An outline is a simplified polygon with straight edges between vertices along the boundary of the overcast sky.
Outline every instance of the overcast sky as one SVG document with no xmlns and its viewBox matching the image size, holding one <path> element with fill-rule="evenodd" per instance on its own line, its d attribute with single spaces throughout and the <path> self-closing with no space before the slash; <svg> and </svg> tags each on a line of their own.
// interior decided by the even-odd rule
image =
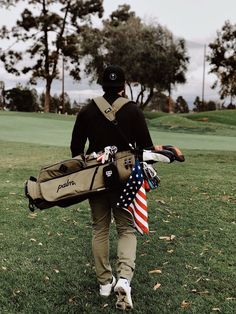
<svg viewBox="0 0 236 314">
<path fill-rule="evenodd" d="M 177 88 L 174 92 L 174 96 L 182 95 L 189 101 L 193 101 L 197 95 L 201 97 L 202 89 L 203 67 L 204 44 L 209 44 L 216 36 L 216 32 L 221 29 L 225 21 L 228 20 L 235 25 L 236 21 L 236 0 L 144 0 L 104 0 L 104 18 L 107 18 L 113 11 L 117 9 L 118 5 L 129 4 L 132 10 L 147 23 L 150 21 L 155 20 L 162 25 L 167 27 L 175 36 L 184 38 L 187 43 L 188 52 L 191 58 L 187 74 L 187 83 Z M 99 93 L 96 86 L 89 87 L 84 81 L 80 83 L 73 83 L 68 78 L 65 83 L 65 88 L 74 99 L 83 100 L 86 95 L 91 96 L 95 93 Z M 207 73 L 209 68 L 206 63 L 205 82 L 205 100 L 218 99 L 218 93 L 210 88 L 216 77 Z M 0 80 L 5 80 L 7 89 L 13 86 L 21 79 L 9 75 L 4 72 L 1 64 L 0 71 Z M 15 18 L 16 14 L 6 13 L 0 10 L 0 25 L 7 24 Z M 60 88 L 60 82 L 56 82 L 53 86 L 53 92 L 59 92 Z"/>
</svg>

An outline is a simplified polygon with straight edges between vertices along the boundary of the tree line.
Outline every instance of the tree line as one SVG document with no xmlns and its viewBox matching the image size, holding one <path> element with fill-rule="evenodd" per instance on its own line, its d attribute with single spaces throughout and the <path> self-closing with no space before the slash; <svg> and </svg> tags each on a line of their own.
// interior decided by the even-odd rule
<svg viewBox="0 0 236 314">
<path fill-rule="evenodd" d="M 20 2 L 25 2 L 25 7 L 15 25 L 9 29 L 3 25 L 0 30 L 0 39 L 9 40 L 24 44 L 24 49 L 14 49 L 14 44 L 4 51 L 0 51 L 0 59 L 8 72 L 18 76 L 22 74 L 30 74 L 30 83 L 35 85 L 40 78 L 45 82 L 44 112 L 52 111 L 53 103 L 51 95 L 51 88 L 53 80 L 58 79 L 61 65 L 59 61 L 63 58 L 63 63 L 68 74 L 76 81 L 81 81 L 81 68 L 85 67 L 85 72 L 92 80 L 101 83 L 101 77 L 104 67 L 109 64 L 117 64 L 123 67 L 127 75 L 127 84 L 132 99 L 136 101 L 142 110 L 147 108 L 160 93 L 168 96 L 167 107 L 168 111 L 175 111 L 172 99 L 172 91 L 175 86 L 186 82 L 186 74 L 189 61 L 185 40 L 176 38 L 171 31 L 156 22 L 146 24 L 132 11 L 129 5 L 121 5 L 106 19 L 102 21 L 102 27 L 95 27 L 91 20 L 94 15 L 102 20 L 104 9 L 102 0 L 12 0 L 0 1 L 1 7 L 11 10 Z M 209 45 L 211 52 L 207 57 L 211 66 L 211 72 L 216 74 L 217 80 L 213 87 L 220 85 L 220 95 L 222 99 L 230 97 L 232 103 L 236 93 L 235 27 L 227 21 L 214 42 Z"/>
<path fill-rule="evenodd" d="M 0 83 L 0 109 L 12 111 L 35 112 L 44 112 L 45 93 L 38 93 L 36 89 L 20 85 L 7 90 L 3 89 L 1 94 L 1 80 Z M 163 93 L 155 93 L 152 99 L 145 109 L 148 111 L 160 111 L 168 113 L 169 111 L 169 102 L 171 101 L 172 109 L 174 113 L 187 113 L 190 111 L 188 103 L 182 96 L 178 96 L 175 101 L 172 97 L 169 101 L 169 97 Z M 51 96 L 51 101 L 50 112 L 55 113 L 75 114 L 91 99 L 87 99 L 84 103 L 78 103 L 74 100 L 73 102 L 67 93 L 64 93 L 64 109 L 62 105 L 62 94 L 59 95 L 55 94 Z M 198 96 L 197 96 L 193 104 L 193 111 L 199 112 L 206 111 L 210 111 L 218 109 L 235 109 L 234 105 L 225 106 L 219 103 L 213 102 L 215 101 L 202 102 Z"/>
<path fill-rule="evenodd" d="M 44 112 L 45 94 L 44 92 L 38 93 L 36 89 L 20 85 L 17 85 L 16 87 L 9 89 L 3 90 L 3 94 L 0 98 L 0 109 L 11 111 L 34 112 Z M 50 112 L 55 113 L 60 113 L 73 114 L 80 110 L 80 105 L 75 101 L 72 102 L 68 94 L 64 92 L 64 109 L 62 106 L 62 95 L 55 94 L 51 96 L 50 103 Z"/>
</svg>

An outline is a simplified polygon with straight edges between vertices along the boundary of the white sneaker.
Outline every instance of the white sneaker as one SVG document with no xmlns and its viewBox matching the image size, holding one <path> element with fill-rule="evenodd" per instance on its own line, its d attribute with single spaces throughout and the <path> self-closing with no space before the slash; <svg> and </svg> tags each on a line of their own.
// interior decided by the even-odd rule
<svg viewBox="0 0 236 314">
<path fill-rule="evenodd" d="M 116 283 L 116 279 L 113 275 L 112 278 L 112 282 L 108 284 L 104 285 L 100 285 L 100 289 L 99 291 L 101 296 L 108 297 L 111 293 L 113 287 L 114 287 Z"/>
<path fill-rule="evenodd" d="M 121 279 L 123 278 L 119 279 L 114 289 L 115 292 L 117 297 L 116 308 L 122 310 L 129 310 L 133 308 L 133 305 L 131 297 L 131 288 L 128 280 L 126 279 Z"/>
</svg>

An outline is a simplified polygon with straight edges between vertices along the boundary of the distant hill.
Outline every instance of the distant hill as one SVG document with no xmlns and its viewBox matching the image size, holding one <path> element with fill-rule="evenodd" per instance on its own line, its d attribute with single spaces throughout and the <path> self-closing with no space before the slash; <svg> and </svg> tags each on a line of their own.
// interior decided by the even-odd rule
<svg viewBox="0 0 236 314">
<path fill-rule="evenodd" d="M 236 136 L 236 110 L 224 110 L 220 111 L 214 111 L 198 113 L 182 114 L 171 114 L 159 113 L 150 112 L 145 114 L 150 128 L 174 132 L 180 132 L 191 133 L 219 135 L 226 136 Z"/>
<path fill-rule="evenodd" d="M 208 122 L 225 124 L 230 125 L 236 126 L 236 110 L 217 110 L 215 111 L 205 112 L 189 114 L 183 115 L 187 118 L 196 121 L 204 121 L 204 117 L 206 122 L 206 119 L 208 119 Z"/>
</svg>

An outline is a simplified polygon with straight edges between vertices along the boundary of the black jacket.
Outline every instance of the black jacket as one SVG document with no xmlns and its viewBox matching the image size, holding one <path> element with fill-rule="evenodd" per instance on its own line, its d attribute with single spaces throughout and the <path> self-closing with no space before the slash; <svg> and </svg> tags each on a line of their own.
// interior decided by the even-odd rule
<svg viewBox="0 0 236 314">
<path fill-rule="evenodd" d="M 129 150 L 127 143 L 113 124 L 108 120 L 104 116 L 92 100 L 91 103 L 82 108 L 77 116 L 72 134 L 71 145 L 71 149 L 72 157 L 76 156 L 76 155 L 85 153 L 85 144 L 88 139 L 89 145 L 86 153 L 98 152 L 104 150 L 105 147 L 114 145 L 118 147 L 118 151 Z M 121 108 L 116 114 L 116 119 L 118 122 L 118 127 L 121 128 L 122 132 L 133 146 L 139 148 L 151 148 L 153 145 L 146 123 L 143 113 L 134 102 L 130 101 Z M 111 105 L 120 95 L 104 93 L 104 97 Z"/>
</svg>

